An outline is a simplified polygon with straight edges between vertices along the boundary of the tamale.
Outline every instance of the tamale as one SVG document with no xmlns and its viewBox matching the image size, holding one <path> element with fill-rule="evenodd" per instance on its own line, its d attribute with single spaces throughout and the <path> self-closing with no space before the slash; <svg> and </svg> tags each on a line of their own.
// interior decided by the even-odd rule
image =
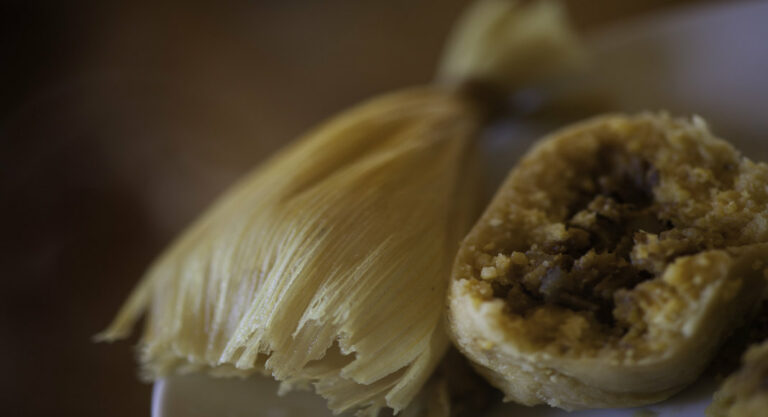
<svg viewBox="0 0 768 417">
<path fill-rule="evenodd" d="M 503 73 L 514 66 L 529 66 L 525 74 L 550 75 L 569 68 L 578 49 L 559 8 L 551 3 L 520 4 L 496 0 L 477 3 L 460 25 L 447 50 L 438 83 L 375 98 L 331 119 L 268 161 L 227 192 L 201 218 L 188 228 L 151 267 L 100 340 L 124 339 L 143 314 L 147 316 L 139 347 L 143 375 L 150 380 L 176 372 L 202 371 L 216 376 L 268 374 L 283 382 L 283 389 L 313 387 L 335 412 L 354 409 L 373 416 L 384 406 L 396 411 L 404 409 L 421 390 L 450 344 L 441 321 L 450 269 L 459 242 L 479 212 L 480 197 L 475 147 L 487 110 L 485 103 L 466 85 L 485 84 L 499 90 L 536 81 L 536 77 L 519 78 L 519 72 Z M 486 52 L 468 63 L 455 58 L 481 47 Z M 494 35 L 465 39 L 463 34 L 487 32 L 492 27 Z M 505 71 L 489 71 L 503 62 Z M 499 59 L 519 55 L 518 60 Z"/>
<path fill-rule="evenodd" d="M 479 371 L 505 393 L 506 399 L 529 405 L 544 403 L 565 409 L 636 406 L 661 401 L 682 389 L 698 377 L 729 333 L 750 314 L 759 303 L 765 287 L 768 250 L 768 164 L 751 162 L 726 142 L 713 136 L 702 118 L 685 119 L 646 113 L 634 116 L 612 115 L 600 117 L 557 131 L 534 146 L 514 168 L 476 225 L 461 244 L 449 290 L 449 330 L 458 348 L 476 364 Z"/>
<path fill-rule="evenodd" d="M 707 409 L 705 414 L 709 417 L 749 417 L 765 415 L 768 411 L 768 340 L 749 348 L 743 357 L 741 368 L 725 380 L 714 396 L 713 402 Z"/>
</svg>

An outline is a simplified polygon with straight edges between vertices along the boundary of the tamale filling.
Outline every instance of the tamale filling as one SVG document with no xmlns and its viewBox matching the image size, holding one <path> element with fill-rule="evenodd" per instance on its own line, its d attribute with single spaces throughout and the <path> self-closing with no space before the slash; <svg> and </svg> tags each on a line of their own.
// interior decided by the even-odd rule
<svg viewBox="0 0 768 417">
<path fill-rule="evenodd" d="M 632 324 L 631 306 L 621 305 L 632 302 L 627 292 L 638 284 L 659 275 L 671 261 L 680 256 L 696 253 L 705 249 L 724 246 L 722 235 L 676 226 L 669 209 L 655 200 L 653 190 L 660 180 L 658 171 L 647 161 L 622 149 L 605 146 L 599 150 L 593 170 L 571 179 L 574 188 L 578 190 L 566 217 L 555 221 L 550 228 L 553 232 L 533 241 L 526 250 L 486 253 L 478 267 L 481 277 L 491 284 L 495 298 L 505 299 L 510 312 L 525 316 L 541 305 L 554 305 L 583 313 L 617 336 L 623 335 Z"/>
</svg>

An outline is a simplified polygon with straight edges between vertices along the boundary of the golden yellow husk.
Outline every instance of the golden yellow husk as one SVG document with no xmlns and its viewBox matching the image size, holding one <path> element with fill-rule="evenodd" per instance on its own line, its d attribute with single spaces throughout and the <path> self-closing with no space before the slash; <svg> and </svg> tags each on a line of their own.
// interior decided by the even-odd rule
<svg viewBox="0 0 768 417">
<path fill-rule="evenodd" d="M 405 408 L 419 392 L 449 345 L 442 323 L 446 287 L 457 245 L 479 212 L 479 193 L 474 149 L 483 118 L 483 110 L 454 87 L 462 71 L 451 69 L 445 85 L 412 89 L 376 98 L 334 118 L 269 160 L 226 193 L 154 263 L 107 330 L 97 336 L 103 341 L 127 337 L 137 320 L 146 313 L 146 326 L 140 342 L 140 358 L 146 378 L 158 378 L 173 372 L 205 371 L 215 375 L 272 374 L 286 388 L 313 386 L 334 411 L 357 409 L 374 416 L 385 405 L 396 412 Z M 518 25 L 526 14 L 533 17 L 556 10 L 493 0 L 480 5 L 502 11 L 497 15 L 482 14 L 463 23 L 463 27 L 493 25 L 501 32 L 506 20 Z M 550 28 L 541 26 L 539 39 L 555 32 L 563 54 L 574 46 Z M 506 43 L 521 44 L 508 38 L 480 40 L 496 44 L 504 52 Z M 454 41 L 457 48 L 478 48 L 471 42 Z M 563 19 L 554 19 L 557 27 L 564 25 Z"/>
<path fill-rule="evenodd" d="M 446 336 L 439 325 L 449 265 L 460 240 L 474 218 L 477 200 L 469 146 L 477 126 L 470 109 L 453 95 L 429 90 L 413 90 L 373 100 L 335 119 L 286 150 L 231 190 L 159 259 L 103 337 L 111 340 L 126 335 L 141 310 L 149 308 L 149 317 L 142 342 L 142 360 L 150 377 L 163 376 L 183 363 L 212 368 L 226 366 L 245 371 L 267 371 L 291 384 L 314 383 L 316 391 L 330 399 L 330 408 L 341 410 L 358 405 L 404 407 L 424 382 L 447 346 Z"/>
<path fill-rule="evenodd" d="M 530 2 L 522 2 L 502 0 L 485 0 L 473 3 L 460 19 L 446 46 L 437 74 L 438 81 L 447 84 L 461 83 L 468 80 L 481 82 L 506 91 L 547 82 L 567 74 L 586 68 L 587 56 L 567 20 L 565 10 L 559 2 L 543 0 Z"/>
</svg>

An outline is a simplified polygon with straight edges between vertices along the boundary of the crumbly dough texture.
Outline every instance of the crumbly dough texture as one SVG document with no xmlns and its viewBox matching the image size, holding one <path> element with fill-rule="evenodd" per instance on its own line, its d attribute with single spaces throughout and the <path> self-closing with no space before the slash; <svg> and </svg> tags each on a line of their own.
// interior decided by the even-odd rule
<svg viewBox="0 0 768 417">
<path fill-rule="evenodd" d="M 455 343 L 490 381 L 505 393 L 506 399 L 530 405 L 544 403 L 567 409 L 640 405 L 663 400 L 696 379 L 730 330 L 755 307 L 765 286 L 764 265 L 768 251 L 768 165 L 749 161 L 729 144 L 713 136 L 701 118 L 679 119 L 663 114 L 642 114 L 635 116 L 611 115 L 590 120 L 544 138 L 519 162 L 461 246 L 454 268 L 449 295 L 449 326 Z"/>
<path fill-rule="evenodd" d="M 708 417 L 755 417 L 768 414 L 768 339 L 762 343 L 751 347 L 743 357 L 743 364 L 741 368 L 727 379 L 715 394 L 713 404 L 708 408 L 706 413 Z"/>
</svg>

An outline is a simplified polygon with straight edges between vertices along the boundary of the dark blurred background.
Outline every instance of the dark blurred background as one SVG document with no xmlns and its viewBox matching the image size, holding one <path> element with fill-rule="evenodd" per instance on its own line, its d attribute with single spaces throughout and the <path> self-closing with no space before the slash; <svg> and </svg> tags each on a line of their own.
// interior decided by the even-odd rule
<svg viewBox="0 0 768 417">
<path fill-rule="evenodd" d="M 0 402 L 3 415 L 148 416 L 151 386 L 137 381 L 131 342 L 109 345 L 91 343 L 91 336 L 105 327 L 147 265 L 169 240 L 233 180 L 298 134 L 336 112 L 374 94 L 429 81 L 450 25 L 468 2 L 463 0 L 295 1 L 216 2 L 120 2 L 4 1 L 0 7 L 0 263 L 3 281 L 0 293 Z M 565 1 L 579 29 L 587 31 L 693 1 L 634 0 Z"/>
</svg>

